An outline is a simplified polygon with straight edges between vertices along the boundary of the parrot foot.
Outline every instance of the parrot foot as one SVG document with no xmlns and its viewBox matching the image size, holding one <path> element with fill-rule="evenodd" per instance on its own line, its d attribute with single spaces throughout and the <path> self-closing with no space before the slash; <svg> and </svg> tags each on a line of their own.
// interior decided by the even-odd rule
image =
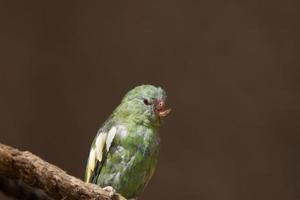
<svg viewBox="0 0 300 200">
<path fill-rule="evenodd" d="M 108 192 L 109 192 L 110 197 L 111 196 L 115 195 L 116 191 L 113 187 L 109 186 L 107 186 L 102 189 Z"/>
</svg>

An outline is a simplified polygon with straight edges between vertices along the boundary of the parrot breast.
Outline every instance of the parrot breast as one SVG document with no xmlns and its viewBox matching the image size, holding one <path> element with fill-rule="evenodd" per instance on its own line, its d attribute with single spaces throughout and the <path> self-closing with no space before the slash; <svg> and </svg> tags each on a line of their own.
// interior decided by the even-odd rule
<svg viewBox="0 0 300 200">
<path fill-rule="evenodd" d="M 160 141 L 156 130 L 151 128 L 140 125 L 141 126 L 133 126 L 120 125 L 116 126 L 117 131 L 112 144 L 103 165 L 96 183 L 102 187 L 107 186 L 111 186 L 119 193 L 128 198 L 135 198 L 140 195 L 150 179 L 155 169 L 158 157 Z"/>
</svg>

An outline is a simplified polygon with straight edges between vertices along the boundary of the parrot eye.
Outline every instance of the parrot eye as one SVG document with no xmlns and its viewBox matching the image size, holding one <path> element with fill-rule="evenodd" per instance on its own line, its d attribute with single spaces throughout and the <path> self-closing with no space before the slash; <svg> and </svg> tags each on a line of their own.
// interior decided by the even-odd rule
<svg viewBox="0 0 300 200">
<path fill-rule="evenodd" d="M 144 104 L 146 105 L 150 105 L 152 104 L 148 101 L 150 100 L 144 99 L 143 99 Z"/>
</svg>

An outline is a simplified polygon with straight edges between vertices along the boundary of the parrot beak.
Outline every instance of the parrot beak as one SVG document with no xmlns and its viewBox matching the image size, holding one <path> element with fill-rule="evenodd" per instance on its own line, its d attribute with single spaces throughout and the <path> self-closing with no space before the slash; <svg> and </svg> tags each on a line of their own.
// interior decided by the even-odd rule
<svg viewBox="0 0 300 200">
<path fill-rule="evenodd" d="M 158 100 L 155 104 L 155 112 L 157 116 L 162 117 L 166 117 L 171 111 L 171 109 L 165 109 L 165 101 L 163 100 Z"/>
</svg>

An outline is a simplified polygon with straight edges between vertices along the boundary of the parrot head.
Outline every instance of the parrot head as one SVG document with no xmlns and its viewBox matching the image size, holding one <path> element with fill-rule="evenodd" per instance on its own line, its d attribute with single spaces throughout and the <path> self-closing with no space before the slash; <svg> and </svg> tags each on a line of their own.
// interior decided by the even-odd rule
<svg viewBox="0 0 300 200">
<path fill-rule="evenodd" d="M 139 122 L 151 124 L 159 123 L 161 119 L 169 114 L 171 110 L 166 108 L 166 94 L 164 90 L 160 87 L 156 87 L 152 85 L 142 85 L 134 88 L 127 93 L 118 107 L 115 112 L 115 116 L 118 116 L 123 118 L 127 118 L 134 119 Z"/>
</svg>

